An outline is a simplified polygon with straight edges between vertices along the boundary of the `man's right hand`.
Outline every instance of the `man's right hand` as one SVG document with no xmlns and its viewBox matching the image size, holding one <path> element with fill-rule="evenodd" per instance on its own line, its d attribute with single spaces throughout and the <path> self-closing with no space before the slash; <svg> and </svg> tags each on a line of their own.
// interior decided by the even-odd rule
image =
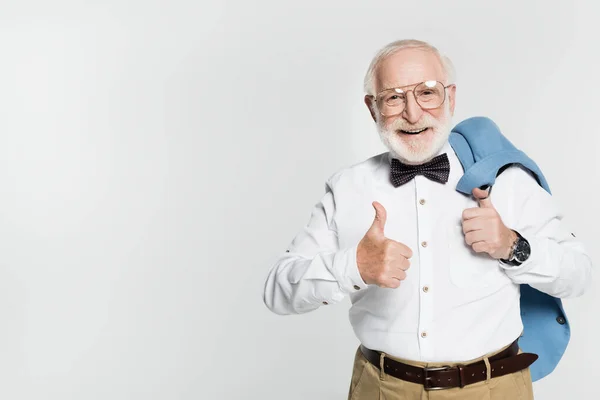
<svg viewBox="0 0 600 400">
<path fill-rule="evenodd" d="M 376 213 L 375 218 L 372 225 L 358 245 L 357 254 L 357 262 L 359 271 L 364 282 L 368 284 L 375 284 L 380 287 L 393 288 L 399 287 L 402 280 L 406 278 L 406 270 L 410 267 L 410 262 L 408 259 L 412 257 L 412 250 L 404 244 L 385 237 L 384 231 L 387 215 L 385 208 L 376 201 L 372 203 Z"/>
</svg>

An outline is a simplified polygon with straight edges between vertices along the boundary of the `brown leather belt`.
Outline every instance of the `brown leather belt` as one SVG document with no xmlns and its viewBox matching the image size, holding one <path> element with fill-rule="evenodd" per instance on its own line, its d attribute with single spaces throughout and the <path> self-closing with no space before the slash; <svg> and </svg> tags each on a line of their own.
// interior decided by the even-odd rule
<svg viewBox="0 0 600 400">
<path fill-rule="evenodd" d="M 452 366 L 434 367 L 418 367 L 400 362 L 385 356 L 384 361 L 384 372 L 399 379 L 424 385 L 425 390 L 433 390 L 448 389 L 456 387 L 461 387 L 478 382 L 487 380 L 485 361 L 479 361 L 465 365 L 456 363 Z M 524 353 L 518 354 L 519 348 L 516 340 L 506 349 L 499 353 L 489 357 L 492 378 L 501 376 L 519 371 L 528 367 L 537 359 L 538 355 L 531 353 Z M 380 369 L 380 361 L 381 353 L 367 348 L 362 345 L 360 347 L 362 353 L 369 362 Z"/>
</svg>

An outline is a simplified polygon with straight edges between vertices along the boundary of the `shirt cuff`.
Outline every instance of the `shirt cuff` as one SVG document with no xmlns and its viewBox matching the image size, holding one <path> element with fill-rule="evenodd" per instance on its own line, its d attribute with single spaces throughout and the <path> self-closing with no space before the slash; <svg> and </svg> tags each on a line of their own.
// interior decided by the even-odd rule
<svg viewBox="0 0 600 400">
<path fill-rule="evenodd" d="M 356 258 L 358 244 L 349 248 L 339 251 L 335 258 L 334 265 L 334 269 L 341 272 L 340 276 L 344 278 L 340 280 L 340 284 L 343 290 L 349 293 L 352 293 L 368 287 L 368 285 L 362 278 L 359 271 Z"/>
</svg>

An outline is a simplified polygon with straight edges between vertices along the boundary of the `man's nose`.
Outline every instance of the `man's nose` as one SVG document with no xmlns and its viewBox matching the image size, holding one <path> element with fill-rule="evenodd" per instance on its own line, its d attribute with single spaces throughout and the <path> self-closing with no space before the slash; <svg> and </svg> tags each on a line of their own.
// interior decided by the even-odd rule
<svg viewBox="0 0 600 400">
<path fill-rule="evenodd" d="M 412 91 L 406 94 L 406 102 L 405 107 L 402 113 L 402 117 L 407 121 L 412 124 L 418 122 L 424 112 L 417 102 Z"/>
</svg>

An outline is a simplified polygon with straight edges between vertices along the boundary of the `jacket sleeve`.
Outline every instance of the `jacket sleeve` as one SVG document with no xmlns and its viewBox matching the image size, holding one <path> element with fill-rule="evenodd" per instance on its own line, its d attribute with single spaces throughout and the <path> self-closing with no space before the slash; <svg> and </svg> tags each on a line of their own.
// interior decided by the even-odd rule
<svg viewBox="0 0 600 400">
<path fill-rule="evenodd" d="M 356 261 L 357 246 L 340 249 L 338 245 L 338 238 L 332 219 L 335 212 L 335 202 L 334 195 L 329 179 L 325 185 L 326 190 L 320 201 L 313 207 L 309 220 L 293 239 L 286 252 L 278 256 L 268 273 L 264 287 L 263 300 L 266 306 L 275 314 L 296 314 L 309 312 L 323 306 L 340 302 L 348 294 L 367 287 L 359 272 Z"/>
<path fill-rule="evenodd" d="M 583 245 L 563 220 L 564 216 L 555 198 L 539 185 L 531 172 L 519 166 L 511 166 L 501 176 L 504 184 L 509 186 L 502 189 L 513 193 L 508 202 L 507 218 L 503 221 L 508 227 L 517 231 L 530 242 L 531 252 L 529 259 L 519 266 L 511 266 L 499 263 L 514 283 L 527 284 L 554 297 L 563 298 L 577 297 L 583 294 L 590 284 L 592 272 L 592 262 Z"/>
</svg>

